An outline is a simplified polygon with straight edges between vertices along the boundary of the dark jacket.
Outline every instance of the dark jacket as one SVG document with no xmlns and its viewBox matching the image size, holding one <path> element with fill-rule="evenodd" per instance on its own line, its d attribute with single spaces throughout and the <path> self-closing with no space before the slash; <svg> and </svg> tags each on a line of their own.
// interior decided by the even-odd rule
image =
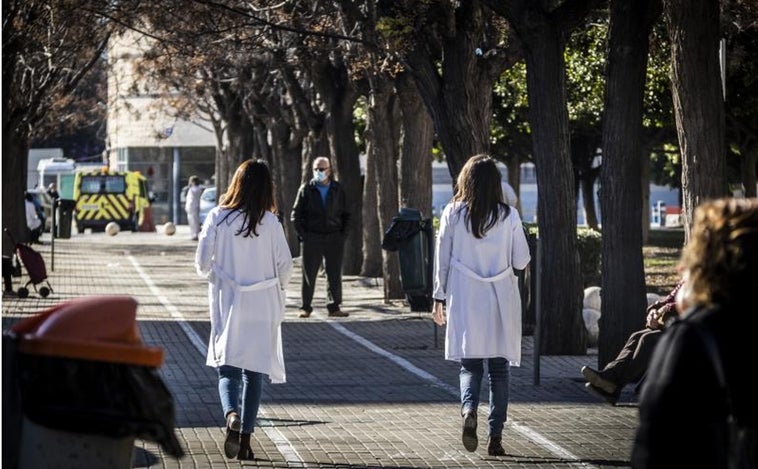
<svg viewBox="0 0 758 469">
<path fill-rule="evenodd" d="M 322 201 L 321 196 L 314 180 L 310 180 L 302 185 L 298 192 L 291 215 L 291 219 L 300 239 L 305 239 L 308 233 L 340 233 L 345 237 L 349 231 L 350 214 L 344 190 L 341 184 L 336 181 L 331 181 L 327 194 L 325 207 Z"/>
<path fill-rule="evenodd" d="M 726 405 L 725 394 L 719 385 L 704 342 L 697 327 L 710 331 L 718 345 L 737 420 L 753 429 L 758 423 L 758 388 L 754 383 L 753 370 L 757 351 L 753 344 L 756 324 L 754 311 L 739 309 L 734 306 L 710 309 L 700 308 L 690 311 L 686 316 L 667 327 L 655 349 L 639 399 L 639 424 L 635 438 L 631 461 L 634 468 L 726 468 Z"/>
</svg>

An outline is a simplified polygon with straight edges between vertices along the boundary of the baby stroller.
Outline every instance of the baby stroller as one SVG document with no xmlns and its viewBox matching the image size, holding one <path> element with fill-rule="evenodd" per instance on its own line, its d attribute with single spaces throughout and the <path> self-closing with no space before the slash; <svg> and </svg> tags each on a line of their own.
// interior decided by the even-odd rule
<svg viewBox="0 0 758 469">
<path fill-rule="evenodd" d="M 28 245 L 21 243 L 17 243 L 8 230 L 5 230 L 15 246 L 16 254 L 25 268 L 30 279 L 25 285 L 19 288 L 17 293 L 19 298 L 26 298 L 29 294 L 28 286 L 31 284 L 35 290 L 41 297 L 46 298 L 53 291 L 47 279 L 47 274 L 45 262 L 41 254 Z M 37 285 L 44 282 L 46 285 L 37 289 Z"/>
</svg>

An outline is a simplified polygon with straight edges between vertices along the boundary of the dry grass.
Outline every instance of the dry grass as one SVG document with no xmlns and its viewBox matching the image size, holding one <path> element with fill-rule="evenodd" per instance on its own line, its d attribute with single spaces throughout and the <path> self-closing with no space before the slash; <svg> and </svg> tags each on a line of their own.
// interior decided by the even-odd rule
<svg viewBox="0 0 758 469">
<path fill-rule="evenodd" d="M 669 293 L 680 279 L 676 269 L 682 250 L 684 236 L 682 230 L 668 229 L 659 229 L 651 230 L 648 242 L 643 248 L 643 253 L 647 291 L 664 295 Z"/>
</svg>

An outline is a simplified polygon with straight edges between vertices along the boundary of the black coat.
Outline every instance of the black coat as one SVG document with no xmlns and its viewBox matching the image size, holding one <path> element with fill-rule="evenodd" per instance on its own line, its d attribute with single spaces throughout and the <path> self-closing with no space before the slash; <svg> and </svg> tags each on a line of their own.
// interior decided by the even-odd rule
<svg viewBox="0 0 758 469">
<path fill-rule="evenodd" d="M 752 384 L 757 354 L 754 339 L 756 320 L 755 311 L 733 307 L 713 308 L 696 308 L 666 329 L 654 352 L 640 396 L 639 407 L 640 420 L 632 452 L 632 466 L 636 468 L 726 468 L 726 421 L 727 409 L 725 395 L 719 384 L 703 338 L 697 327 L 708 329 L 716 341 L 722 361 L 727 384 L 730 390 L 735 414 L 741 424 L 754 428 L 758 423 L 758 386 Z"/>
<path fill-rule="evenodd" d="M 340 233 L 345 237 L 349 229 L 350 215 L 345 193 L 341 184 L 336 181 L 331 181 L 327 194 L 325 207 L 322 201 L 321 196 L 314 180 L 302 184 L 298 192 L 291 215 L 291 220 L 301 240 L 305 239 L 308 233 Z"/>
</svg>

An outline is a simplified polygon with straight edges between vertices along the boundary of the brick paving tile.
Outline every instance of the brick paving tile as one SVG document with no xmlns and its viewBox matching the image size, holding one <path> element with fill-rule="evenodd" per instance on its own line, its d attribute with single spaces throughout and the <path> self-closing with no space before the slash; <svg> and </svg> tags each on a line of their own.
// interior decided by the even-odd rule
<svg viewBox="0 0 758 469">
<path fill-rule="evenodd" d="M 209 327 L 207 316 L 207 285 L 193 270 L 195 243 L 189 240 L 187 227 L 181 226 L 173 238 L 157 233 L 86 234 L 55 242 L 54 253 L 48 237 L 38 249 L 45 257 L 54 294 L 44 300 L 33 292 L 28 299 L 4 298 L 2 304 L 3 328 L 59 302 L 86 295 L 127 294 L 137 298 L 139 328 L 144 343 L 164 348 L 165 362 L 158 371 L 174 396 L 177 423 L 176 432 L 187 454 L 179 460 L 169 457 L 155 443 L 135 440 L 134 467 L 157 468 L 212 468 L 245 467 L 302 468 L 359 468 L 600 467 L 627 467 L 638 414 L 632 389 L 626 390 L 616 408 L 600 402 L 585 390 L 579 372 L 580 366 L 598 362 L 594 349 L 585 356 L 540 356 L 540 385 L 534 385 L 534 353 L 531 336 L 523 339 L 522 367 L 512 368 L 509 413 L 502 440 L 507 456 L 498 458 L 486 456 L 486 383 L 482 389 L 478 434 L 480 445 L 475 453 L 466 452 L 460 443 L 457 363 L 444 361 L 444 329 L 436 330 L 427 313 L 412 313 L 402 301 L 385 304 L 380 280 L 346 276 L 343 283 L 344 297 L 343 310 L 351 313 L 349 318 L 327 319 L 325 308 L 325 278 L 318 278 L 312 318 L 298 319 L 300 277 L 298 264 L 287 294 L 287 307 L 283 333 L 288 383 L 264 386 L 262 407 L 252 443 L 255 461 L 228 460 L 223 456 L 224 424 L 218 400 L 215 370 L 204 365 Z M 24 279 L 14 279 L 16 289 Z"/>
</svg>

